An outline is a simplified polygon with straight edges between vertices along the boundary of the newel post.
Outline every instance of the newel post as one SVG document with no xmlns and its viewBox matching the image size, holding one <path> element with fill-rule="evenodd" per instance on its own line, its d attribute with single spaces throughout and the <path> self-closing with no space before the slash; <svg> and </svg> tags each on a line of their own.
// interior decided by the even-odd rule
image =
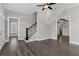
<svg viewBox="0 0 79 59">
<path fill-rule="evenodd" d="M 26 40 L 28 40 L 28 28 L 26 28 Z"/>
</svg>

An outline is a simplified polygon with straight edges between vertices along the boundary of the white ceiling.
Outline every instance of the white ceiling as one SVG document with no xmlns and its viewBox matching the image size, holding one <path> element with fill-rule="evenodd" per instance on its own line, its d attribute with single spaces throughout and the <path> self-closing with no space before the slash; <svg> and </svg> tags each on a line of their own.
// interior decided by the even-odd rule
<svg viewBox="0 0 79 59">
<path fill-rule="evenodd" d="M 38 7 L 35 5 L 41 4 L 43 3 L 3 3 L 4 8 L 10 10 L 23 13 L 28 14 L 33 14 L 35 12 L 41 11 L 42 7 Z M 55 5 L 50 7 L 55 8 L 52 10 L 60 8 L 59 9 L 67 8 L 65 9 L 71 8 L 77 5 L 79 5 L 79 4 L 75 3 L 74 4 L 70 3 L 71 4 L 65 3 L 66 4 L 62 3 L 64 4 L 60 3 L 58 3 Z M 59 12 L 59 11 L 58 10 L 58 12 Z"/>
<path fill-rule="evenodd" d="M 36 5 L 38 4 L 34 3 L 4 3 L 3 5 L 5 8 L 6 9 L 14 11 L 23 13 L 28 14 L 34 14 L 32 13 L 36 12 L 37 6 Z"/>
</svg>

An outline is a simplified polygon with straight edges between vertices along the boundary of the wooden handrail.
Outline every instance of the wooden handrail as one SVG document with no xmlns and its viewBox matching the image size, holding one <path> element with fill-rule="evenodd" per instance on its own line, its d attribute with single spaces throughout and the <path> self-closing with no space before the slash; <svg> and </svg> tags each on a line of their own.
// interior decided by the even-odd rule
<svg viewBox="0 0 79 59">
<path fill-rule="evenodd" d="M 36 21 L 33 25 L 28 28 L 28 30 L 33 27 L 33 26 L 37 24 L 37 23 Z"/>
<path fill-rule="evenodd" d="M 37 23 L 36 21 L 33 25 L 28 28 L 26 28 L 26 38 L 24 39 L 28 40 L 28 30 L 33 27 L 33 26 L 37 24 Z"/>
</svg>

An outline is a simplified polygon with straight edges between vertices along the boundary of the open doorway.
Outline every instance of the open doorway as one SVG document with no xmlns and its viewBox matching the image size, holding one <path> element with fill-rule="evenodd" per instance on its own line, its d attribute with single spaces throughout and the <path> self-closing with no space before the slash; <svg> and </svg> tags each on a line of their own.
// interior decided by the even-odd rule
<svg viewBox="0 0 79 59">
<path fill-rule="evenodd" d="M 9 17 L 8 24 L 8 38 L 10 42 L 12 38 L 13 39 L 17 39 L 17 41 L 20 37 L 20 25 L 19 18 L 15 17 Z"/>
<path fill-rule="evenodd" d="M 68 48 L 69 46 L 69 20 L 67 20 L 63 18 L 64 19 L 58 19 L 57 22 L 57 42 L 60 48 Z"/>
</svg>

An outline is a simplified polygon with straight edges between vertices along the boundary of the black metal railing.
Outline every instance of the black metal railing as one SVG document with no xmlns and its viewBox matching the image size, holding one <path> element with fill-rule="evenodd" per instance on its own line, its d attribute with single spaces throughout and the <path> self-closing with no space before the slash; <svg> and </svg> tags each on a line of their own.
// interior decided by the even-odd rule
<svg viewBox="0 0 79 59">
<path fill-rule="evenodd" d="M 36 21 L 33 25 L 28 28 L 26 28 L 26 38 L 24 39 L 29 40 L 29 38 L 31 38 L 37 31 L 37 23 Z"/>
</svg>

